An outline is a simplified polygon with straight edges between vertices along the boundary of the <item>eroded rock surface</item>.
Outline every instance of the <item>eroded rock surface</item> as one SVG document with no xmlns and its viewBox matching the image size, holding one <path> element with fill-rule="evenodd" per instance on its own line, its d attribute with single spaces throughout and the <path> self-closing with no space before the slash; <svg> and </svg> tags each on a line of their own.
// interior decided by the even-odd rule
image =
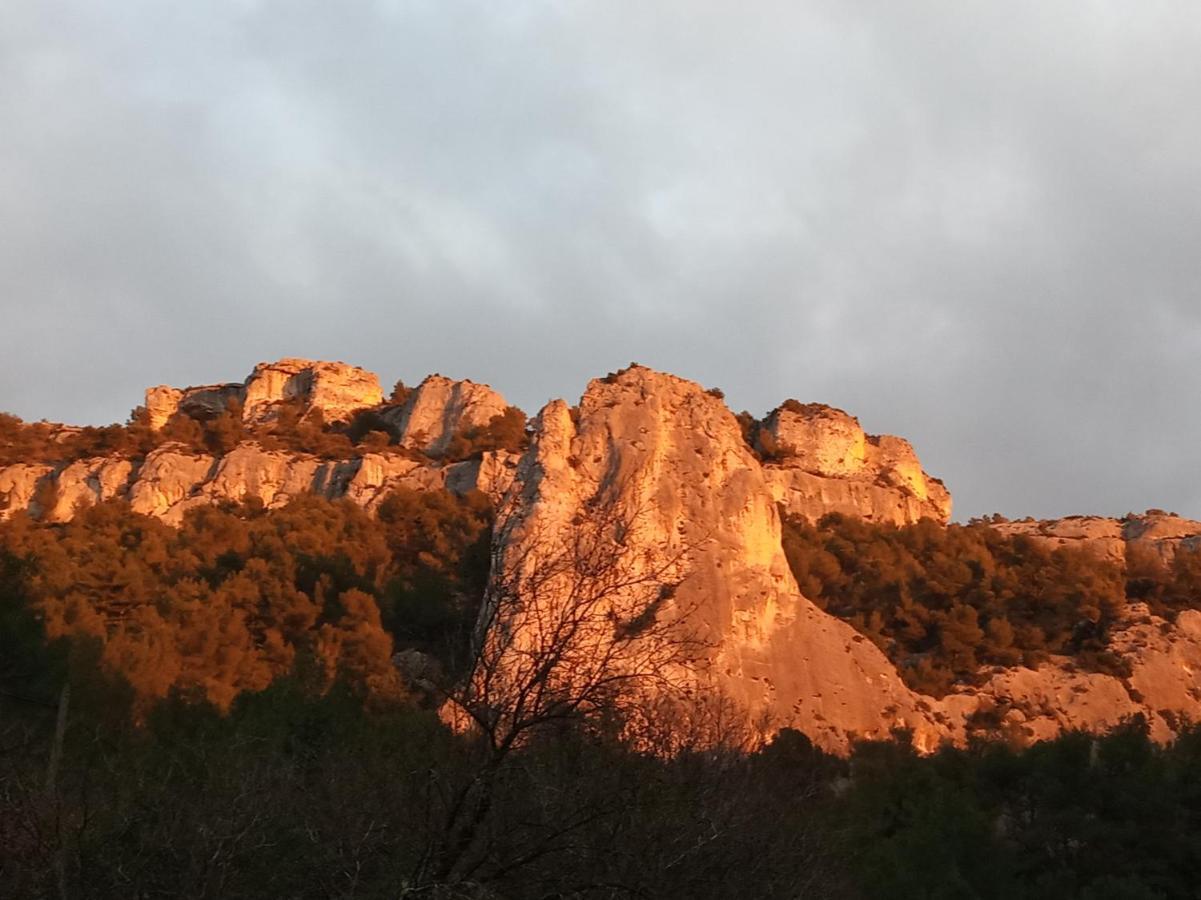
<svg viewBox="0 0 1201 900">
<path fill-rule="evenodd" d="M 385 411 L 382 416 L 397 433 L 401 446 L 425 451 L 436 456 L 442 454 L 455 434 L 469 429 L 486 426 L 494 416 L 504 413 L 508 405 L 503 397 L 489 386 L 465 380 L 457 381 L 438 375 L 430 375 L 415 388 L 403 404 Z"/>
<path fill-rule="evenodd" d="M 1062 547 L 1076 547 L 1086 549 L 1100 557 L 1118 562 L 1125 561 L 1129 548 L 1134 546 L 1151 551 L 1165 561 L 1170 561 L 1179 547 L 1193 548 L 1201 544 L 1201 523 L 1157 510 L 1150 510 L 1140 515 L 1130 515 L 1121 519 L 1095 516 L 1073 516 L 1049 520 L 1030 519 L 992 523 L 994 528 L 1008 535 L 1025 535 L 1051 549 Z"/>
<path fill-rule="evenodd" d="M 894 726 L 911 728 L 922 745 L 930 747 L 949 732 L 927 709 L 928 702 L 906 688 L 883 653 L 844 622 L 824 613 L 800 595 L 781 548 L 780 519 L 762 469 L 744 441 L 738 423 L 724 404 L 692 382 L 633 366 L 615 376 L 590 383 L 575 417 L 562 401 L 551 402 L 538 417 L 533 444 L 518 467 L 517 480 L 503 515 L 521 524 L 510 532 L 501 557 L 526 564 L 568 543 L 581 522 L 616 515 L 632 517 L 619 539 L 630 552 L 630 564 L 646 572 L 677 559 L 679 584 L 664 615 L 681 615 L 682 627 L 709 648 L 698 662 L 694 691 L 730 697 L 751 721 L 798 727 L 827 749 L 844 751 L 854 735 L 886 737 Z M 531 628 L 528 607 L 493 626 L 508 634 Z"/>
<path fill-rule="evenodd" d="M 275 362 L 258 364 L 244 382 L 209 385 L 180 389 L 162 385 L 147 389 L 144 402 L 151 428 L 158 430 L 179 412 L 201 420 L 214 418 L 236 403 L 241 405 L 243 421 L 250 423 L 260 423 L 271 419 L 282 403 L 297 403 L 303 415 L 319 410 L 326 422 L 345 421 L 357 410 L 379 406 L 384 398 L 377 376 L 363 369 L 343 363 L 287 358 Z"/>
<path fill-rule="evenodd" d="M 951 497 L 942 482 L 925 473 L 910 442 L 896 436 L 866 434 L 855 417 L 833 407 L 788 401 L 768 415 L 755 436 L 758 448 L 768 461 L 763 471 L 775 499 L 784 505 L 787 512 L 814 521 L 830 511 L 878 522 L 908 525 L 924 517 L 946 524 L 951 515 Z"/>
</svg>

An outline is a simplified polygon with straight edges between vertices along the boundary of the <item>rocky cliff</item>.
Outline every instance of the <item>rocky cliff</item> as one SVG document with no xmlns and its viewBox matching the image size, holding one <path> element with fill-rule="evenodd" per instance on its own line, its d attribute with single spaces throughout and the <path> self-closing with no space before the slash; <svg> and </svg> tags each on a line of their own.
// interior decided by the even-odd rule
<svg viewBox="0 0 1201 900">
<path fill-rule="evenodd" d="M 235 409 L 247 429 L 247 438 L 222 455 L 166 440 L 143 455 L 128 452 L 73 460 L 64 464 L 20 463 L 0 468 L 0 519 L 22 510 L 46 521 L 66 522 L 79 507 L 114 498 L 129 500 L 134 510 L 177 525 L 187 510 L 208 503 L 257 499 L 268 508 L 280 507 L 299 494 L 314 493 L 330 498 L 345 497 L 372 510 L 396 487 L 426 490 L 444 487 L 461 494 L 478 488 L 499 501 L 511 481 L 517 455 L 501 450 L 488 450 L 461 462 L 440 459 L 452 437 L 480 427 L 508 408 L 503 397 L 486 385 L 431 375 L 400 404 L 386 403 L 376 375 L 345 363 L 287 359 L 259 364 L 244 381 L 179 389 L 165 386 L 150 387 L 145 394 L 146 422 L 155 432 L 181 417 L 205 423 Z M 378 426 L 393 436 L 391 445 L 359 450 L 338 458 L 263 446 L 258 429 L 269 439 L 271 424 L 285 405 L 293 405 L 302 419 L 318 412 L 323 423 L 345 423 L 359 413 L 373 412 Z M 59 429 L 73 435 L 79 429 Z"/>
<path fill-rule="evenodd" d="M 1131 514 L 1120 519 L 1094 516 L 1073 516 L 1050 520 L 997 521 L 991 524 L 1002 533 L 1024 535 L 1050 548 L 1067 547 L 1084 548 L 1103 558 L 1119 562 L 1125 561 L 1129 553 L 1145 550 L 1168 562 L 1179 547 L 1193 548 L 1201 545 L 1201 523 L 1157 510 L 1149 510 L 1142 514 Z"/>
<path fill-rule="evenodd" d="M 559 400 L 548 405 L 537 418 L 533 445 L 521 462 L 501 519 L 516 523 L 503 550 L 502 568 L 546 556 L 569 544 L 583 521 L 615 521 L 631 571 L 622 573 L 623 584 L 638 583 L 640 574 L 670 569 L 672 598 L 659 614 L 681 619 L 676 639 L 707 648 L 688 669 L 693 695 L 729 697 L 752 721 L 799 727 L 825 748 L 844 751 L 852 735 L 884 737 L 895 727 L 911 728 L 921 746 L 932 746 L 950 733 L 928 700 L 909 692 L 881 651 L 845 623 L 820 611 L 799 593 L 782 551 L 779 513 L 764 470 L 746 444 L 737 421 L 721 401 L 691 382 L 636 366 L 590 383 L 575 413 Z M 556 615 L 551 607 L 573 593 L 573 585 L 560 585 L 556 594 L 540 598 L 544 610 L 497 608 L 495 630 L 516 634 Z M 503 655 L 494 663 L 503 673 L 512 662 Z"/>
<path fill-rule="evenodd" d="M 660 659 L 671 672 L 669 681 L 695 699 L 728 700 L 754 728 L 798 727 L 824 748 L 843 752 L 855 737 L 883 737 L 903 727 L 924 750 L 981 730 L 1028 742 L 1071 728 L 1101 729 L 1137 712 L 1147 716 L 1156 737 L 1166 739 L 1182 721 L 1201 719 L 1201 612 L 1186 609 L 1171 622 L 1132 602 L 1112 630 L 1109 646 L 1125 661 L 1127 675 L 1082 671 L 1071 659 L 1054 657 L 1038 667 L 983 669 L 976 683 L 937 700 L 909 690 L 886 655 L 849 624 L 826 613 L 800 593 L 781 548 L 781 513 L 817 519 L 829 511 L 894 524 L 950 518 L 950 496 L 902 438 L 868 435 L 851 415 L 829 407 L 787 401 L 758 423 L 735 418 L 717 394 L 691 382 L 638 366 L 590 383 L 576 408 L 555 400 L 540 411 L 525 454 L 489 449 L 457 463 L 444 454 L 457 438 L 480 431 L 510 408 L 489 386 L 432 375 L 405 396 L 385 401 L 376 376 L 345 364 L 284 360 L 257 366 L 245 381 L 190 388 L 152 388 L 146 395 L 146 422 L 158 435 L 148 449 L 46 461 L 34 457 L 0 469 L 0 518 L 22 509 L 48 522 L 66 521 L 82 506 L 113 498 L 127 499 L 135 510 L 177 524 L 188 509 L 208 503 L 255 498 L 271 509 L 304 492 L 346 498 L 372 510 L 393 488 L 485 490 L 501 510 L 490 631 L 505 638 L 494 663 L 509 672 L 510 656 L 541 641 L 538 623 L 573 595 L 570 570 L 559 570 L 522 612 L 503 605 L 499 588 L 514 570 L 544 569 L 591 534 L 591 551 L 616 563 L 619 579 L 603 591 L 591 649 L 579 658 L 577 673 L 600 661 L 633 668 Z M 1120 520 L 1093 518 L 994 523 L 999 530 L 1055 546 L 1079 546 L 1118 562 L 1141 553 L 1162 560 L 1201 543 L 1201 524 L 1151 511 Z M 651 619 L 671 626 L 666 631 L 632 619 L 621 625 L 647 642 L 670 633 L 695 651 L 686 661 L 648 646 L 615 660 L 598 640 L 623 620 L 622 603 L 657 585 Z M 268 439 L 285 405 L 326 424 L 348 448 L 344 454 L 300 452 Z M 179 421 L 211 422 L 239 409 L 243 439 L 218 453 L 169 439 Z M 375 440 L 352 447 L 347 428 L 363 420 Z M 52 429 L 51 446 L 77 438 L 80 429 Z"/>
<path fill-rule="evenodd" d="M 254 423 L 269 420 L 283 403 L 298 403 L 302 416 L 318 410 L 327 422 L 346 421 L 356 410 L 379 406 L 384 398 L 377 376 L 360 368 L 342 363 L 289 358 L 270 363 L 259 363 L 245 381 L 179 389 L 161 385 L 146 390 L 145 403 L 151 428 L 160 429 L 175 415 L 181 412 L 194 418 L 205 419 L 219 415 L 235 403 L 240 404 L 242 420 Z"/>
<path fill-rule="evenodd" d="M 945 524 L 951 516 L 951 496 L 941 481 L 925 473 L 910 442 L 892 435 L 867 435 L 856 418 L 838 409 L 821 404 L 802 404 L 791 400 L 772 411 L 756 431 L 755 442 L 765 460 L 764 473 L 773 496 L 788 513 L 814 521 L 830 511 L 875 521 L 904 525 L 929 517 Z"/>
<path fill-rule="evenodd" d="M 750 724 L 801 729 L 823 748 L 843 753 L 855 737 L 886 737 L 896 728 L 908 729 L 921 750 L 982 731 L 1028 742 L 1074 728 L 1103 729 L 1136 712 L 1146 716 L 1157 739 L 1167 739 L 1180 722 L 1201 717 L 1201 612 L 1184 611 L 1173 625 L 1136 603 L 1128 606 L 1110 644 L 1131 667 L 1127 677 L 1078 670 L 1071 659 L 1054 657 L 1036 669 L 1018 667 L 981 671 L 980 684 L 937 699 L 910 691 L 883 653 L 848 624 L 820 610 L 799 592 L 782 552 L 774 481 L 799 472 L 817 479 L 862 485 L 870 478 L 914 501 L 910 508 L 890 500 L 839 509 L 896 522 L 927 511 L 944 520 L 950 504 L 944 488 L 923 473 L 907 443 L 898 439 L 870 438 L 846 414 L 823 407 L 777 410 L 763 428 L 788 446 L 787 463 L 760 463 L 745 442 L 737 421 L 717 398 L 690 382 L 636 366 L 590 384 L 576 410 L 554 401 L 538 415 L 532 447 L 522 460 L 501 517 L 510 523 L 496 577 L 511 580 L 510 568 L 547 558 L 577 539 L 583 522 L 612 522 L 613 560 L 623 560 L 620 581 L 628 587 L 653 571 L 672 588 L 657 616 L 680 627 L 657 632 L 647 640 L 684 640 L 701 649 L 687 668 L 683 694 L 732 699 Z M 571 574 L 528 604 L 507 608 L 502 591 L 486 612 L 490 628 L 507 642 L 489 661 L 491 683 L 521 680 L 521 663 L 532 650 L 521 636 L 543 635 L 546 622 L 559 620 L 554 605 L 581 593 Z M 1126 530 L 1144 540 L 1177 541 L 1183 529 L 1140 520 Z M 821 492 L 793 510 L 811 518 L 822 514 Z M 656 654 L 647 650 L 618 657 L 644 665 Z M 600 620 L 620 620 L 618 611 L 604 608 Z"/>
</svg>

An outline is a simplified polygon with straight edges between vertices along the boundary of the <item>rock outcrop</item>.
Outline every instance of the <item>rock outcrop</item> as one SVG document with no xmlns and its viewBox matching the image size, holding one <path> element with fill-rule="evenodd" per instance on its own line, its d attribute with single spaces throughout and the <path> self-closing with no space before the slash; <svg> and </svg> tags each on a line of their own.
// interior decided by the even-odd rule
<svg viewBox="0 0 1201 900">
<path fill-rule="evenodd" d="M 427 377 L 413 390 L 404 403 L 383 412 L 381 416 L 399 437 L 399 443 L 404 447 L 425 451 L 434 456 L 442 455 L 455 434 L 487 425 L 493 417 L 504 413 L 508 406 L 504 398 L 489 386 L 468 381 L 456 381 L 437 374 Z"/>
<path fill-rule="evenodd" d="M 501 518 L 513 524 L 501 549 L 502 566 L 523 565 L 570 544 L 583 522 L 628 517 L 613 539 L 627 549 L 634 571 L 622 574 L 622 583 L 638 582 L 637 573 L 674 565 L 671 580 L 678 581 L 663 616 L 681 616 L 681 633 L 709 648 L 695 663 L 693 693 L 725 696 L 746 714 L 747 721 L 799 727 L 825 749 L 844 751 L 853 737 L 886 737 L 895 726 L 912 729 L 921 746 L 932 746 L 950 733 L 931 711 L 931 703 L 906 688 L 883 653 L 847 624 L 819 610 L 799 592 L 782 551 L 780 518 L 762 469 L 743 439 L 739 423 L 721 401 L 692 382 L 633 366 L 615 376 L 590 382 L 575 416 L 561 400 L 551 403 L 539 415 L 531 448 L 519 464 L 517 479 Z M 499 606 L 494 628 L 520 642 L 521 630 L 533 628 L 529 616 L 554 616 L 554 610 L 530 602 L 513 614 Z M 572 592 L 569 585 L 541 602 L 552 605 Z"/>
<path fill-rule="evenodd" d="M 1109 647 L 1130 669 L 1128 677 L 1080 670 L 1069 657 L 1053 657 L 1035 670 L 1024 667 L 992 669 L 979 686 L 960 688 L 941 702 L 955 739 L 961 743 L 974 728 L 1023 743 L 1047 739 L 1069 730 L 1104 731 L 1137 714 L 1147 719 L 1153 739 L 1169 741 L 1184 723 L 1201 721 L 1201 611 L 1186 610 L 1179 613 L 1174 624 L 1152 614 L 1144 603 L 1130 603 L 1110 636 Z"/>
<path fill-rule="evenodd" d="M 749 724 L 798 728 L 825 749 L 843 753 L 855 738 L 887 737 L 896 729 L 908 730 L 919 750 L 988 733 L 1027 743 L 1074 729 L 1102 730 L 1138 713 L 1146 717 L 1157 740 L 1168 740 L 1184 721 L 1201 721 L 1201 612 L 1185 611 L 1172 623 L 1151 614 L 1143 604 L 1131 604 L 1113 630 L 1110 646 L 1130 668 L 1128 677 L 1080 670 L 1068 657 L 1053 657 L 1037 668 L 996 668 L 980 672 L 980 683 L 938 699 L 912 692 L 878 648 L 846 623 L 822 611 L 800 594 L 781 550 L 780 523 L 770 488 L 773 464 L 761 465 L 743 443 L 736 420 L 720 402 L 693 383 L 634 366 L 606 379 L 591 382 L 576 412 L 557 400 L 542 411 L 502 513 L 501 569 L 492 577 L 511 581 L 513 568 L 552 556 L 594 523 L 636 515 L 608 536 L 626 564 L 617 581 L 637 585 L 640 573 L 655 572 L 671 587 L 669 601 L 658 608 L 657 621 L 675 622 L 680 631 L 656 632 L 647 641 L 683 634 L 703 648 L 688 671 L 684 691 L 694 698 L 719 696 L 733 702 Z M 930 488 L 907 443 L 862 437 L 843 414 L 817 408 L 815 419 L 792 433 L 797 456 L 813 478 L 852 483 L 866 472 L 890 472 L 889 485 L 926 503 L 943 501 Z M 501 590 L 484 612 L 502 643 L 491 661 L 491 684 L 502 684 L 539 643 L 557 602 L 579 592 L 560 578 L 554 591 L 506 610 Z M 1159 548 L 1191 539 L 1192 526 L 1141 517 L 1120 527 L 1088 525 L 1077 538 L 1096 540 L 1101 551 L 1111 539 L 1158 541 Z M 601 608 L 596 632 L 613 629 L 614 610 Z M 632 654 L 637 661 L 655 654 Z"/>
<path fill-rule="evenodd" d="M 1102 558 L 1123 563 L 1131 547 L 1149 550 L 1165 562 L 1170 561 L 1179 547 L 1194 548 L 1201 545 L 1201 523 L 1157 510 L 1149 510 L 1141 515 L 1132 514 L 1120 519 L 1096 516 L 1072 516 L 1049 520 L 1030 519 L 992 522 L 992 526 L 1006 535 L 1024 535 L 1052 549 L 1063 547 L 1084 548 Z"/>
<path fill-rule="evenodd" d="M 38 497 L 42 485 L 53 482 L 54 470 L 52 466 L 32 463 L 18 463 L 0 469 L 0 518 L 5 518 L 18 510 L 26 510 L 35 516 L 42 516 L 44 511 Z"/>
<path fill-rule="evenodd" d="M 280 508 L 299 495 L 315 494 L 331 499 L 346 498 L 373 511 L 393 489 L 434 490 L 445 488 L 460 495 L 479 489 L 498 504 L 514 478 L 517 455 L 503 451 L 487 451 L 477 459 L 441 465 L 399 452 L 376 452 L 336 461 L 282 450 L 267 450 L 254 442 L 245 442 L 221 457 L 196 452 L 173 442 L 158 447 L 140 461 L 121 457 L 84 459 L 57 469 L 48 465 L 21 464 L 0 468 L 0 521 L 21 509 L 44 521 L 66 522 L 81 508 L 114 498 L 128 500 L 133 510 L 178 526 L 188 509 L 228 501 L 258 500 L 267 508 Z"/>
<path fill-rule="evenodd" d="M 190 508 L 252 498 L 273 509 L 306 492 L 349 500 L 374 510 L 393 489 L 485 491 L 501 510 L 491 604 L 503 671 L 508 650 L 528 650 L 541 640 L 537 619 L 571 593 L 570 575 L 559 569 L 520 610 L 502 606 L 497 586 L 524 567 L 545 565 L 592 533 L 619 570 L 585 632 L 597 642 L 579 660 L 580 672 L 605 657 L 604 644 L 616 628 L 633 629 L 635 647 L 674 634 L 694 655 L 670 662 L 673 684 L 693 699 L 718 698 L 733 705 L 748 728 L 797 727 L 825 749 L 843 752 L 855 738 L 886 737 L 897 728 L 909 730 L 922 750 L 984 732 L 1030 742 L 1073 728 L 1104 729 L 1133 714 L 1145 715 L 1156 738 L 1167 739 L 1185 722 L 1201 720 L 1201 611 L 1184 610 L 1171 622 L 1132 602 L 1110 632 L 1109 647 L 1126 666 L 1121 675 L 1082 671 L 1070 657 L 1052 657 L 1037 668 L 993 668 L 938 701 L 908 689 L 887 657 L 871 641 L 800 594 L 781 547 L 780 511 L 814 520 L 831 511 L 896 524 L 950 518 L 950 497 L 942 483 L 924 472 L 910 444 L 899 437 L 866 435 L 855 418 L 829 407 L 788 402 L 755 426 L 751 447 L 740 424 L 717 396 L 688 381 L 637 366 L 590 383 L 577 408 L 555 400 L 541 410 L 529 449 L 522 456 L 494 449 L 457 463 L 443 456 L 458 436 L 482 429 L 509 407 L 491 387 L 432 375 L 398 404 L 385 403 L 376 377 L 346 364 L 284 360 L 258 366 L 245 382 L 189 388 L 151 388 L 145 398 L 150 424 L 158 429 L 180 413 L 206 421 L 239 404 L 250 437 L 221 456 L 166 442 L 144 456 L 93 457 L 55 465 L 32 460 L 0 468 L 0 519 L 22 509 L 46 521 L 64 522 L 84 506 L 114 498 L 127 499 L 134 510 L 177 525 Z M 1168 562 L 1182 549 L 1201 547 L 1201 523 L 1156 511 L 1120 519 L 1090 517 L 991 523 L 999 530 L 1057 547 L 1081 547 L 1118 564 L 1140 557 Z M 335 423 L 367 409 L 397 443 L 365 441 L 358 454 L 332 460 L 269 442 L 273 418 L 285 402 Z M 618 607 L 634 591 L 655 587 L 650 618 L 624 621 Z M 618 657 L 618 669 L 656 656 Z M 64 426 L 57 433 L 72 441 L 79 430 Z"/>
<path fill-rule="evenodd" d="M 326 422 L 347 421 L 356 410 L 379 406 L 384 398 L 377 376 L 363 369 L 343 363 L 287 358 L 271 363 L 259 363 L 243 383 L 228 383 L 179 389 L 167 386 L 159 386 L 147 389 L 144 402 L 151 429 L 160 429 L 175 415 L 181 412 L 199 420 L 215 418 L 236 402 L 241 405 L 243 422 L 260 423 L 270 420 L 284 403 L 297 403 L 303 416 L 318 410 Z"/>
<path fill-rule="evenodd" d="M 941 481 L 925 473 L 911 445 L 899 436 L 865 434 L 857 419 L 840 410 L 821 404 L 802 404 L 790 400 L 771 412 L 761 425 L 755 438 L 758 450 L 766 458 L 765 475 L 776 500 L 783 504 L 787 513 L 814 520 L 832 511 L 873 521 L 908 525 L 924 517 L 946 524 L 951 514 L 951 496 Z"/>
<path fill-rule="evenodd" d="M 320 410 L 326 422 L 345 421 L 358 409 L 375 407 L 382 403 L 384 396 L 376 375 L 360 368 L 337 362 L 316 362 L 300 359 L 284 359 L 276 362 L 259 364 L 246 380 L 243 404 L 243 419 L 248 422 L 259 422 L 271 418 L 278 404 L 289 401 L 300 401 L 305 415 L 314 410 Z"/>
<path fill-rule="evenodd" d="M 80 507 L 90 506 L 96 503 L 122 496 L 127 491 L 134 466 L 129 459 L 101 457 L 77 461 L 65 467 L 54 478 L 54 506 L 43 513 L 45 519 L 56 522 L 67 522 Z"/>
</svg>

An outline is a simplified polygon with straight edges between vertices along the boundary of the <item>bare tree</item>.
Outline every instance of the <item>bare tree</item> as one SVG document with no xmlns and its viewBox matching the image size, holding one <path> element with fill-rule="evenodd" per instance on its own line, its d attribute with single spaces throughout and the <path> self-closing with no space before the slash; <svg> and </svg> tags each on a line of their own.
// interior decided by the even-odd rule
<svg viewBox="0 0 1201 900">
<path fill-rule="evenodd" d="M 513 762 L 513 752 L 544 731 L 561 727 L 601 732 L 629 740 L 652 713 L 687 693 L 704 643 L 691 634 L 688 619 L 692 609 L 682 607 L 675 592 L 686 570 L 691 548 L 648 540 L 647 510 L 612 501 L 594 504 L 555 532 L 512 514 L 499 523 L 493 543 L 492 575 L 475 632 L 471 675 L 446 691 L 445 713 L 460 729 L 470 731 L 482 744 L 482 757 L 469 780 L 439 795 L 429 846 L 412 877 L 412 890 L 487 878 L 486 868 L 501 872 L 564 847 L 564 836 L 606 811 L 590 808 L 524 846 L 514 859 L 492 860 L 485 827 L 491 813 L 497 785 Z"/>
</svg>

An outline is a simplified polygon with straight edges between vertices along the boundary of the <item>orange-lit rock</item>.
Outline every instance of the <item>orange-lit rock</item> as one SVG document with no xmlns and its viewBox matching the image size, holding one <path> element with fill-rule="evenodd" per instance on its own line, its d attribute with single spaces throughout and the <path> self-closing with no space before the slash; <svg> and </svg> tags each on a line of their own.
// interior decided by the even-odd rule
<svg viewBox="0 0 1201 900">
<path fill-rule="evenodd" d="M 20 463 L 0 468 L 0 518 L 7 518 L 13 513 L 19 510 L 27 511 L 36 517 L 44 513 L 39 504 L 35 502 L 40 486 L 47 481 L 52 481 L 54 469 L 48 465 L 29 463 Z"/>
<path fill-rule="evenodd" d="M 854 735 L 886 737 L 895 726 L 911 728 L 922 745 L 933 746 L 949 732 L 930 711 L 930 703 L 907 689 L 881 651 L 843 622 L 824 613 L 800 595 L 781 549 L 780 519 L 762 469 L 744 441 L 738 423 L 723 403 L 694 383 L 638 366 L 589 384 L 575 418 L 560 400 L 549 404 L 538 417 L 533 444 L 521 462 L 503 515 L 521 523 L 501 550 L 501 559 L 526 564 L 567 544 L 582 519 L 637 509 L 634 525 L 620 539 L 637 570 L 650 571 L 681 556 L 673 576 L 681 580 L 664 615 L 684 615 L 683 628 L 708 646 L 693 677 L 695 692 L 722 695 L 736 702 L 748 721 L 800 728 L 825 749 L 844 751 Z M 546 615 L 531 604 L 493 624 L 519 644 L 532 615 Z M 544 605 L 560 602 L 553 596 L 540 599 Z"/>
<path fill-rule="evenodd" d="M 288 358 L 271 363 L 260 363 L 246 380 L 243 402 L 243 419 L 249 422 L 259 422 L 271 417 L 280 402 L 295 401 L 301 404 L 304 413 L 319 409 L 326 422 L 345 421 L 358 409 L 376 407 L 383 402 L 383 393 L 376 375 L 361 368 L 341 363 Z"/>
<path fill-rule="evenodd" d="M 902 438 L 886 435 L 866 435 L 857 419 L 840 410 L 821 404 L 801 404 L 790 400 L 769 414 L 759 429 L 755 442 L 767 460 L 764 470 L 771 492 L 789 514 L 815 520 L 832 511 L 873 521 L 907 525 L 926 517 L 946 524 L 951 514 L 951 497 L 942 482 L 925 473 L 911 445 Z"/>
<path fill-rule="evenodd" d="M 504 413 L 507 407 L 505 399 L 489 386 L 464 380 L 458 381 L 439 375 L 430 375 L 415 388 L 404 403 L 385 412 L 382 417 L 396 430 L 401 446 L 427 451 L 435 457 L 443 453 L 454 435 L 469 428 L 486 426 L 494 416 Z"/>
<path fill-rule="evenodd" d="M 1070 516 L 1059 519 L 1045 520 L 1029 519 L 994 523 L 993 527 L 1006 534 L 1027 536 L 1052 549 L 1060 547 L 1082 547 L 1102 557 L 1119 562 L 1125 561 L 1128 548 L 1133 546 L 1148 550 L 1166 562 L 1170 560 L 1178 547 L 1193 547 L 1201 543 L 1201 523 L 1157 510 L 1151 510 L 1139 515 L 1132 514 L 1120 519 L 1095 516 Z"/>
<path fill-rule="evenodd" d="M 44 512 L 44 518 L 49 521 L 60 522 L 68 521 L 78 509 L 103 501 L 124 496 L 134 467 L 130 460 L 118 458 L 94 458 L 74 462 L 58 473 L 55 482 L 55 503 L 53 508 Z"/>
</svg>

